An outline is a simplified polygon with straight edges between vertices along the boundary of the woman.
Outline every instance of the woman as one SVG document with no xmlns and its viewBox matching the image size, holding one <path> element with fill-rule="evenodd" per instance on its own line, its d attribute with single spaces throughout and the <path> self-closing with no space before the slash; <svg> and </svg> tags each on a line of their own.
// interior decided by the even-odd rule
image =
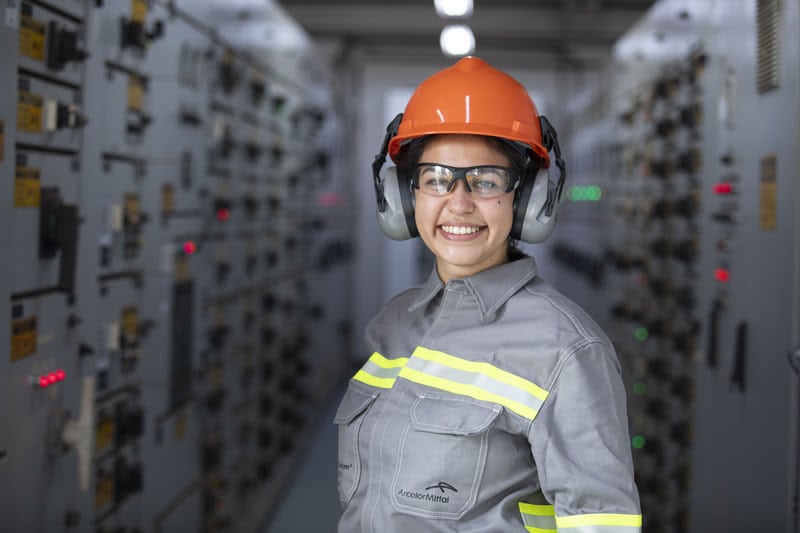
<svg viewBox="0 0 800 533">
<path fill-rule="evenodd" d="M 380 225 L 387 235 L 398 240 L 419 235 L 435 256 L 435 268 L 424 286 L 403 292 L 387 304 L 368 325 L 365 339 L 373 355 L 352 379 L 334 420 L 339 426 L 339 491 L 344 510 L 338 531 L 353 532 L 501 531 L 635 533 L 641 530 L 641 517 L 631 461 L 624 391 L 614 350 L 607 337 L 587 314 L 537 276 L 534 260 L 518 251 L 510 239 L 541 243 L 553 230 L 564 171 L 555 135 L 519 82 L 477 58 L 468 57 L 429 78 L 416 89 L 403 114 L 390 125 L 384 145 L 374 165 Z M 549 149 L 554 151 L 561 174 L 558 187 L 548 183 Z M 379 172 L 387 151 L 397 166 L 380 179 Z"/>
</svg>

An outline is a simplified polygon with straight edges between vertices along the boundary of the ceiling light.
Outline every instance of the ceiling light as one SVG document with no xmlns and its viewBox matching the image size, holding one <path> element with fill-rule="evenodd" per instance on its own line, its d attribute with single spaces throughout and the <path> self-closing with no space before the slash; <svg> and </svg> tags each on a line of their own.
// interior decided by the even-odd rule
<svg viewBox="0 0 800 533">
<path fill-rule="evenodd" d="M 449 25 L 442 29 L 440 36 L 440 46 L 444 54 L 448 56 L 455 57 L 463 56 L 471 54 L 475 49 L 475 38 L 469 26 L 465 25 Z"/>
<path fill-rule="evenodd" d="M 434 0 L 435 8 L 438 15 L 444 18 L 465 18 L 471 16 L 473 9 L 473 4 L 472 0 Z"/>
</svg>

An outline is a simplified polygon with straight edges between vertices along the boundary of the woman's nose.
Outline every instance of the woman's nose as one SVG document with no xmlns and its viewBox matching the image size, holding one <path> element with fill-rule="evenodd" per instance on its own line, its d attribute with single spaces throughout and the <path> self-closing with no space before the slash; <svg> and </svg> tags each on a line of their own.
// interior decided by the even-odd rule
<svg viewBox="0 0 800 533">
<path fill-rule="evenodd" d="M 462 180 L 456 180 L 447 196 L 448 200 L 448 208 L 451 212 L 458 213 L 470 213 L 474 207 L 474 204 L 471 193 L 467 190 L 467 184 Z"/>
</svg>

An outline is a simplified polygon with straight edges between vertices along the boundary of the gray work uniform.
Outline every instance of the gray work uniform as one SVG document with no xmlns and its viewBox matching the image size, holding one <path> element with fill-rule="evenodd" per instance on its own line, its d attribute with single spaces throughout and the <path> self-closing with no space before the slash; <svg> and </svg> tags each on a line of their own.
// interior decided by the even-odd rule
<svg viewBox="0 0 800 533">
<path fill-rule="evenodd" d="M 608 338 L 584 311 L 537 276 L 533 258 L 525 257 L 443 285 L 434 269 L 426 285 L 403 292 L 386 305 L 366 328 L 366 342 L 373 355 L 351 380 L 334 420 L 339 427 L 338 489 L 343 509 L 339 532 L 407 533 L 448 531 L 471 532 L 503 532 L 640 533 L 641 513 L 633 473 L 624 391 L 617 356 Z"/>
</svg>

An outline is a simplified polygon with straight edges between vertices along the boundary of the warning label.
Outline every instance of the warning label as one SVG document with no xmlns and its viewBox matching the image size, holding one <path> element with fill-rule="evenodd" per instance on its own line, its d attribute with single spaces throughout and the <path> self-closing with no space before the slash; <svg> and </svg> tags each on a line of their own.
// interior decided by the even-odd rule
<svg viewBox="0 0 800 533">
<path fill-rule="evenodd" d="M 35 353 L 37 348 L 37 321 L 35 316 L 23 319 L 12 321 L 11 356 L 11 361 L 14 362 L 22 359 Z"/>
<path fill-rule="evenodd" d="M 39 207 L 41 202 L 41 187 L 40 172 L 38 168 L 17 166 L 15 169 L 14 192 L 14 207 Z"/>
</svg>

